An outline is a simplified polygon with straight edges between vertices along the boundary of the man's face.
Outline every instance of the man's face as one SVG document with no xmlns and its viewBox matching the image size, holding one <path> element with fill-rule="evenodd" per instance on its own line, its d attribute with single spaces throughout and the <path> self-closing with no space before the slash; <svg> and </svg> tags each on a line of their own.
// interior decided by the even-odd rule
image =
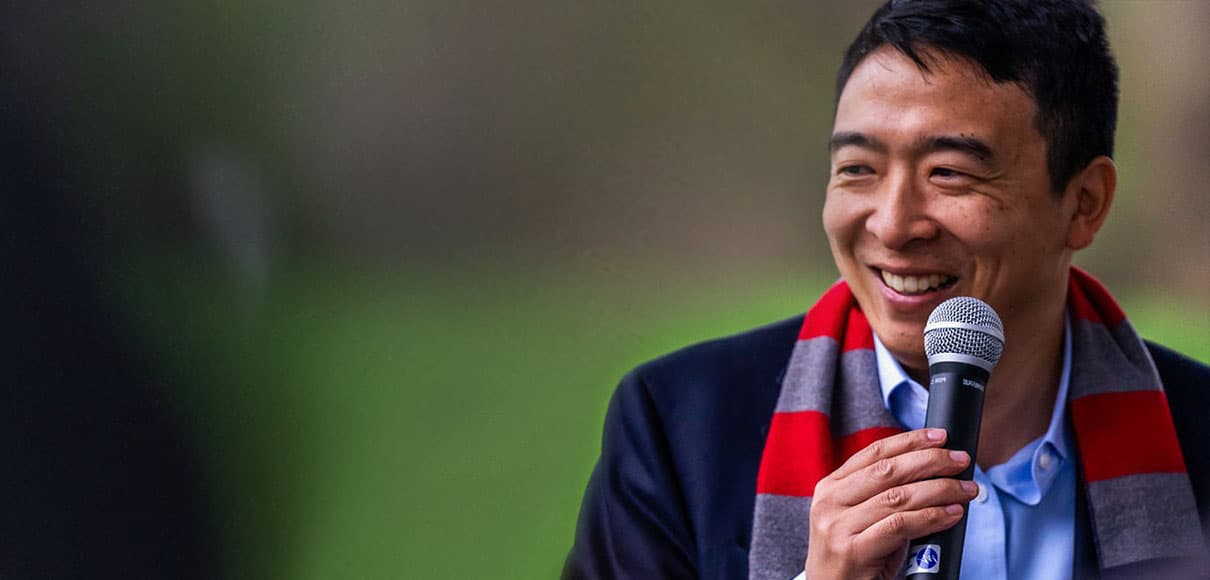
<svg viewBox="0 0 1210 580">
<path fill-rule="evenodd" d="M 886 46 L 863 59 L 850 77 L 839 100 L 832 137 L 831 170 L 823 219 L 835 261 L 881 341 L 908 368 L 921 373 L 927 366 L 921 332 L 934 306 L 953 296 L 974 296 L 987 302 L 1002 316 L 1009 341 L 1027 338 L 1033 325 L 1061 316 L 1071 252 L 1067 242 L 1075 195 L 1058 197 L 1051 193 L 1046 158 L 1046 142 L 1034 125 L 1036 102 L 1017 85 L 991 83 L 971 61 L 943 56 L 925 74 L 908 58 Z"/>
</svg>

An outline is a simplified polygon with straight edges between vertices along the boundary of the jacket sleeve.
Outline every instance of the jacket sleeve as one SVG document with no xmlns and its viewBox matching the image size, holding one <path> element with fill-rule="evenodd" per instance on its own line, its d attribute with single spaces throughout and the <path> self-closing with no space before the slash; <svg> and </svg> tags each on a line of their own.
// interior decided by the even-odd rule
<svg viewBox="0 0 1210 580">
<path fill-rule="evenodd" d="M 696 577 L 694 542 L 677 479 L 670 447 L 649 387 L 636 370 L 625 377 L 613 395 L 605 422 L 601 455 L 590 479 L 581 508 L 575 542 L 563 571 L 564 579 L 671 579 Z"/>
</svg>

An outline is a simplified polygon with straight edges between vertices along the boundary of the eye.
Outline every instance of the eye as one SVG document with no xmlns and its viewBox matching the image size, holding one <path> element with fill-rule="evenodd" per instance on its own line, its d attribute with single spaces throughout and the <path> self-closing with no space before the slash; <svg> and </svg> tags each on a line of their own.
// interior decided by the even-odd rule
<svg viewBox="0 0 1210 580">
<path fill-rule="evenodd" d="M 975 178 L 969 174 L 947 167 L 936 167 L 931 169 L 929 178 L 936 183 L 943 185 L 960 185 L 972 182 Z"/>
<path fill-rule="evenodd" d="M 872 168 L 866 165 L 856 164 L 851 165 L 846 165 L 841 167 L 837 170 L 837 174 L 842 176 L 855 177 L 870 175 L 874 173 Z"/>
</svg>

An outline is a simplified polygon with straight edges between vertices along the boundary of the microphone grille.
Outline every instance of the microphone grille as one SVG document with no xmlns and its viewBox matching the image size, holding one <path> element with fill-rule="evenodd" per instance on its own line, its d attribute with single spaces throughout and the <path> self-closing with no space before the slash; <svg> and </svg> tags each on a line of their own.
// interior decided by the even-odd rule
<svg viewBox="0 0 1210 580">
<path fill-rule="evenodd" d="M 952 359 L 954 354 L 961 358 L 970 358 L 973 363 L 978 364 L 990 372 L 1001 356 L 1004 344 L 1004 334 L 1001 320 L 994 310 L 983 301 L 970 297 L 956 297 L 947 300 L 938 305 L 930 315 L 924 331 L 925 350 L 931 365 L 937 357 Z"/>
</svg>

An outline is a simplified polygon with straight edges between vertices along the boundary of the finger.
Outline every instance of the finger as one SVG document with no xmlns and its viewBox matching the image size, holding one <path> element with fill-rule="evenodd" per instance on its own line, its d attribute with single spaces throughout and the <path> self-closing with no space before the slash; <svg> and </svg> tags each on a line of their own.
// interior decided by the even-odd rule
<svg viewBox="0 0 1210 580">
<path fill-rule="evenodd" d="M 882 459 L 897 456 L 912 450 L 932 448 L 942 445 L 946 439 L 946 433 L 945 429 L 929 428 L 905 432 L 875 441 L 851 457 L 840 467 L 831 474 L 832 479 L 841 479 Z"/>
<path fill-rule="evenodd" d="M 960 481 L 950 477 L 916 482 L 891 488 L 877 494 L 851 509 L 850 513 L 846 518 L 845 525 L 855 533 L 866 529 L 896 512 L 915 511 L 931 507 L 943 507 L 953 504 L 965 504 L 977 495 L 978 487 L 973 481 Z"/>
<path fill-rule="evenodd" d="M 877 522 L 853 538 L 853 548 L 855 553 L 866 559 L 871 559 L 892 554 L 910 540 L 947 529 L 958 523 L 964 510 L 961 505 L 953 504 L 944 507 L 936 506 L 913 511 L 896 512 Z"/>
<path fill-rule="evenodd" d="M 881 459 L 839 481 L 831 499 L 842 505 L 855 506 L 878 494 L 897 486 L 926 479 L 956 475 L 966 468 L 969 462 L 969 455 L 964 452 L 945 449 L 925 449 L 906 452 L 901 455 Z"/>
</svg>

